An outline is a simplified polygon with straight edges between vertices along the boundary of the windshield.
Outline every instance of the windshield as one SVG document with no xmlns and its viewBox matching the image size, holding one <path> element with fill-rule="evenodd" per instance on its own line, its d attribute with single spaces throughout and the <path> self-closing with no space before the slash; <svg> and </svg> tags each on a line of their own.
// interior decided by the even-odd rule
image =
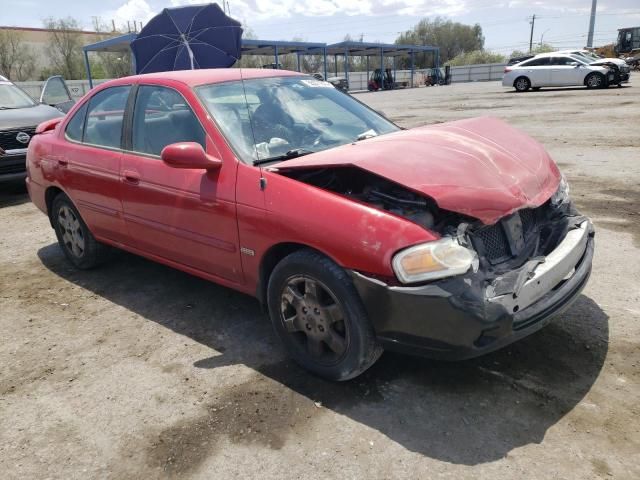
<svg viewBox="0 0 640 480">
<path fill-rule="evenodd" d="M 264 163 L 268 161 L 311 153 L 399 130 L 394 124 L 348 95 L 337 90 L 329 83 L 310 77 L 271 77 L 266 78 L 207 85 L 196 88 L 197 93 L 240 159 L 247 163 Z"/>
<path fill-rule="evenodd" d="M 593 60 L 584 56 L 580 54 L 573 54 L 569 56 L 581 63 L 586 65 L 590 64 Z"/>
<path fill-rule="evenodd" d="M 10 83 L 0 83 L 0 109 L 14 109 L 34 106 L 35 102 L 23 91 L 16 86 Z"/>
</svg>

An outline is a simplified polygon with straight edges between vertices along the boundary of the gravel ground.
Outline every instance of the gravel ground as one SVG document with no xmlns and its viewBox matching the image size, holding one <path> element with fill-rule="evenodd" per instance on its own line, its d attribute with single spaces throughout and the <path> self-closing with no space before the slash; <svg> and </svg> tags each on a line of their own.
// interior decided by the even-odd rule
<svg viewBox="0 0 640 480">
<path fill-rule="evenodd" d="M 640 261 L 640 109 L 634 87 L 598 91 L 571 89 L 515 94 L 492 82 L 363 94 L 357 97 L 407 127 L 483 115 L 498 116 L 528 132 L 545 144 L 569 178 L 576 203 L 597 223 L 596 260 L 591 281 L 573 307 L 548 327 L 511 347 L 475 360 L 451 364 L 386 353 L 364 376 L 344 384 L 332 384 L 306 374 L 284 357 L 266 317 L 252 298 L 125 253 L 116 253 L 109 264 L 90 272 L 75 271 L 65 262 L 46 219 L 19 188 L 0 187 L 0 366 L 0 472 L 7 479 L 42 478 L 373 478 L 537 479 L 640 478 Z"/>
</svg>

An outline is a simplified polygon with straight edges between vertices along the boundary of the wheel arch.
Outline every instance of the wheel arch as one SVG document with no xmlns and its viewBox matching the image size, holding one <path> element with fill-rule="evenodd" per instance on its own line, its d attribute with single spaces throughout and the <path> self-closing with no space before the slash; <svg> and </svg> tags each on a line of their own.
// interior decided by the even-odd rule
<svg viewBox="0 0 640 480">
<path fill-rule="evenodd" d="M 521 78 L 525 78 L 529 83 L 530 87 L 533 87 L 534 85 L 530 78 L 526 75 L 522 74 L 516 76 L 512 83 L 512 85 L 515 89 L 516 82 Z"/>
<path fill-rule="evenodd" d="M 598 75 L 602 77 L 604 82 L 608 81 L 607 80 L 607 78 L 605 74 L 601 72 L 597 71 L 590 71 L 590 72 L 586 74 L 583 80 L 583 85 L 586 86 L 587 86 L 587 80 L 590 76 L 594 75 Z"/>
<path fill-rule="evenodd" d="M 62 194 L 66 195 L 64 191 L 57 186 L 53 185 L 48 187 L 45 191 L 45 202 L 47 213 L 51 226 L 53 227 L 52 209 L 54 200 L 58 195 Z"/>
<path fill-rule="evenodd" d="M 306 244 L 295 242 L 282 242 L 273 245 L 266 250 L 260 261 L 258 276 L 258 281 L 256 289 L 256 295 L 262 307 L 266 309 L 266 295 L 268 283 L 271 274 L 278 263 L 287 256 L 297 251 L 305 249 L 314 251 L 328 258 L 337 264 L 341 266 L 337 261 L 325 252 Z"/>
</svg>

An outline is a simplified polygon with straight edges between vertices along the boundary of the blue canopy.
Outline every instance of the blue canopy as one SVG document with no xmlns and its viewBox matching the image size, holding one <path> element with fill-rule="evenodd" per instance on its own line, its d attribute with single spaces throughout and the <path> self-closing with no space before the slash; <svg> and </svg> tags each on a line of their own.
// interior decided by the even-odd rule
<svg viewBox="0 0 640 480">
<path fill-rule="evenodd" d="M 241 42 L 242 28 L 239 22 L 227 16 L 217 4 L 202 5 L 173 8 L 165 8 L 162 12 L 151 19 L 131 43 L 131 48 L 135 57 L 137 74 L 166 71 L 208 68 L 224 68 L 232 66 L 241 57 Z"/>
</svg>

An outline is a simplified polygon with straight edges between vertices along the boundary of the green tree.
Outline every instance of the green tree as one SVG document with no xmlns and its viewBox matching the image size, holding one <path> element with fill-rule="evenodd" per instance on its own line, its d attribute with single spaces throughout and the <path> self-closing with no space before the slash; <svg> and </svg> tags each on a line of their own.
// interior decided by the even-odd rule
<svg viewBox="0 0 640 480">
<path fill-rule="evenodd" d="M 82 43 L 80 31 L 81 30 L 78 21 L 71 17 L 56 19 L 50 17 L 44 21 L 45 28 L 49 30 L 49 45 L 47 49 L 51 65 L 51 69 L 54 73 L 62 75 L 66 79 L 77 79 L 84 78 L 85 73 L 82 56 Z"/>
<path fill-rule="evenodd" d="M 469 52 L 463 52 L 446 63 L 449 65 L 456 66 L 497 63 L 504 63 L 506 60 L 505 56 L 501 54 L 484 50 L 476 50 Z"/>
<path fill-rule="evenodd" d="M 22 33 L 18 31 L 10 29 L 2 29 L 0 32 L 0 74 L 14 81 L 23 81 L 31 78 L 35 69 L 35 57 L 28 45 L 24 41 Z"/>
<path fill-rule="evenodd" d="M 440 47 L 440 60 L 443 64 L 464 52 L 469 52 L 479 50 L 483 50 L 485 39 L 483 35 L 481 26 L 477 24 L 473 25 L 467 25 L 440 17 L 435 17 L 434 19 L 426 18 L 422 19 L 411 29 L 399 35 L 395 42 L 397 44 L 428 45 Z"/>
<path fill-rule="evenodd" d="M 534 55 L 542 53 L 546 53 L 555 51 L 556 49 L 549 44 L 543 43 L 534 46 L 531 52 L 527 52 L 520 50 L 514 50 L 509 57 L 514 58 L 522 57 L 528 55 Z"/>
</svg>

